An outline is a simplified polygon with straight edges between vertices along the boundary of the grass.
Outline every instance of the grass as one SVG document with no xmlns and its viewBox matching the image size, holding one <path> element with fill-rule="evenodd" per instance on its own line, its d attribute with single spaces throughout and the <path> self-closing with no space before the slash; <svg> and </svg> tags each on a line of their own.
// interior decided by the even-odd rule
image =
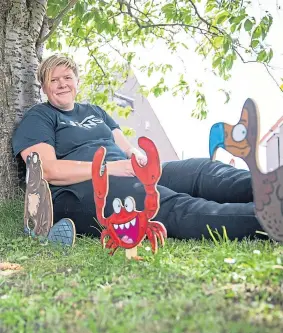
<svg viewBox="0 0 283 333">
<path fill-rule="evenodd" d="M 154 256 L 144 248 L 149 244 L 144 242 L 144 247 L 139 249 L 139 255 L 144 256 L 144 260 L 140 262 L 126 260 L 123 250 L 119 250 L 113 257 L 109 256 L 96 239 L 80 238 L 73 249 L 64 249 L 49 245 L 43 246 L 22 235 L 23 213 L 23 205 L 15 201 L 0 206 L 0 262 L 7 261 L 20 264 L 24 268 L 21 272 L 8 276 L 0 276 L 0 332 L 108 332 L 119 333 L 132 332 L 171 333 L 184 332 L 197 333 L 201 332 L 218 333 L 256 333 L 261 332 L 278 333 L 283 331 L 283 246 L 271 241 L 250 241 L 234 242 L 223 240 L 219 242 L 205 241 L 200 242 L 167 240 L 165 247 Z M 234 258 L 235 264 L 225 262 L 225 258 Z"/>
</svg>

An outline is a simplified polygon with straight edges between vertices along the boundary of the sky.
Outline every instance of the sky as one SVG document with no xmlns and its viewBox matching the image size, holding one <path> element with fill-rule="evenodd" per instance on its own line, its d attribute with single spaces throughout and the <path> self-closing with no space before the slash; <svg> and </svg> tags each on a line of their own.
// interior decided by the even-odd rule
<svg viewBox="0 0 283 333">
<path fill-rule="evenodd" d="M 231 73 L 233 77 L 227 82 L 222 82 L 209 72 L 205 71 L 201 58 L 192 52 L 172 56 L 161 42 L 150 49 L 140 49 L 139 52 L 143 59 L 160 62 L 160 57 L 162 53 L 162 60 L 172 64 L 175 72 L 166 75 L 166 80 L 176 79 L 177 72 L 185 72 L 192 79 L 197 78 L 206 82 L 204 91 L 207 98 L 209 113 L 207 119 L 200 121 L 192 118 L 190 114 L 193 106 L 190 98 L 184 99 L 173 97 L 169 92 L 157 98 L 150 96 L 149 100 L 177 153 L 180 158 L 201 157 L 208 157 L 209 133 L 211 126 L 216 122 L 223 121 L 234 125 L 238 122 L 244 102 L 247 98 L 253 98 L 259 107 L 260 117 L 260 136 L 261 138 L 283 114 L 283 94 L 270 77 L 263 65 L 254 63 L 244 64 L 239 61 L 235 64 Z M 251 15 L 258 16 L 262 10 L 267 9 L 273 14 L 274 22 L 268 40 L 274 50 L 275 55 L 271 65 L 283 67 L 283 45 L 282 41 L 283 23 L 283 0 L 252 0 Z M 265 147 L 259 147 L 259 160 L 262 171 L 266 171 Z M 233 156 L 221 149 L 217 153 L 217 159 L 228 163 Z M 143 73 L 135 70 L 135 74 L 141 84 L 149 84 L 149 78 Z M 217 90 L 223 87 L 232 92 L 231 99 L 228 104 L 224 104 L 225 95 Z M 236 167 L 247 169 L 247 165 L 241 159 L 235 158 Z M 276 70 L 275 76 L 283 78 L 283 70 Z M 277 10 L 277 5 L 281 5 L 281 9 Z"/>
</svg>

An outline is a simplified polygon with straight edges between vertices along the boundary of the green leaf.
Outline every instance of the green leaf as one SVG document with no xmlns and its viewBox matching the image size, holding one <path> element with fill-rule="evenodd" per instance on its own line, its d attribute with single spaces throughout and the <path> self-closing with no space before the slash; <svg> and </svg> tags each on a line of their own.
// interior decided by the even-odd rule
<svg viewBox="0 0 283 333">
<path fill-rule="evenodd" d="M 229 70 L 233 67 L 234 57 L 232 55 L 228 55 L 225 62 L 225 66 L 227 70 Z"/>
<path fill-rule="evenodd" d="M 229 16 L 229 13 L 225 12 L 221 13 L 220 15 L 216 16 L 215 21 L 216 19 L 216 24 L 220 24 L 227 20 Z"/>
<path fill-rule="evenodd" d="M 271 48 L 268 54 L 268 58 L 267 56 L 268 60 L 266 61 L 270 62 L 273 57 L 274 54 L 272 49 Z"/>
<path fill-rule="evenodd" d="M 242 14 L 244 15 L 235 16 L 237 17 L 232 17 L 230 20 L 230 22 L 237 25 L 243 21 L 247 16 L 247 14 Z"/>
<path fill-rule="evenodd" d="M 126 57 L 127 61 L 130 63 L 133 59 L 135 56 L 135 52 L 129 52 Z"/>
<path fill-rule="evenodd" d="M 123 132 L 124 135 L 128 137 L 134 137 L 136 135 L 136 131 L 132 128 L 127 127 L 123 126 L 121 126 L 121 128 Z"/>
<path fill-rule="evenodd" d="M 161 95 L 162 93 L 162 89 L 161 88 L 157 86 L 158 87 L 153 88 L 152 91 L 155 97 L 157 97 Z"/>
<path fill-rule="evenodd" d="M 215 38 L 214 37 L 213 44 L 215 48 L 220 48 L 218 47 L 222 46 L 224 38 L 225 37 L 220 36 Z"/>
<path fill-rule="evenodd" d="M 261 26 L 261 32 L 262 40 L 264 40 L 265 39 L 267 35 L 267 31 L 265 26 Z"/>
<path fill-rule="evenodd" d="M 217 4 L 215 3 L 209 3 L 211 4 L 208 3 L 205 10 L 205 13 L 209 13 L 210 12 L 215 8 L 217 7 Z"/>
<path fill-rule="evenodd" d="M 218 67 L 219 65 L 222 61 L 222 57 L 219 57 L 217 58 L 213 61 L 212 66 L 214 68 Z"/>
<path fill-rule="evenodd" d="M 82 19 L 83 22 L 86 23 L 92 19 L 93 19 L 94 15 L 94 13 L 92 12 L 89 12 L 85 13 L 85 14 Z"/>
<path fill-rule="evenodd" d="M 82 17 L 85 11 L 84 12 L 84 7 L 80 1 L 78 2 L 77 2 L 74 8 L 75 13 L 78 17 Z"/>
<path fill-rule="evenodd" d="M 166 17 L 168 21 L 172 19 L 173 19 L 174 15 L 175 17 L 175 12 L 176 8 L 175 8 L 174 4 L 170 3 L 166 5 L 161 8 L 161 11 L 165 14 L 165 18 Z"/>
<path fill-rule="evenodd" d="M 250 31 L 252 30 L 253 24 L 251 20 L 249 19 L 247 19 L 244 24 L 244 26 L 245 30 L 249 32 Z"/>
<path fill-rule="evenodd" d="M 260 43 L 259 40 L 255 39 L 253 40 L 252 40 L 251 44 L 252 48 L 256 48 L 259 44 Z"/>
<path fill-rule="evenodd" d="M 223 49 L 225 53 L 227 53 L 230 47 L 230 43 L 228 39 L 226 39 L 223 45 Z"/>
<path fill-rule="evenodd" d="M 263 50 L 258 54 L 257 59 L 257 61 L 260 62 L 264 62 L 267 58 L 267 54 L 265 50 Z"/>
<path fill-rule="evenodd" d="M 230 29 L 232 33 L 234 33 L 237 27 L 237 24 L 233 24 L 233 26 L 232 24 Z"/>
<path fill-rule="evenodd" d="M 259 38 L 261 35 L 262 34 L 262 30 L 261 26 L 257 26 L 257 27 L 254 31 L 252 36 L 253 40 L 255 38 Z"/>
</svg>

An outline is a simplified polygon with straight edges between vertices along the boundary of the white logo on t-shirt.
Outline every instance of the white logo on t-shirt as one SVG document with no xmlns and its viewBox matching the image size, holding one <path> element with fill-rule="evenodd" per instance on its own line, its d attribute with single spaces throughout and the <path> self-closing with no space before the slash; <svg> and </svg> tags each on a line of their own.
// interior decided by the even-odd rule
<svg viewBox="0 0 283 333">
<path fill-rule="evenodd" d="M 103 120 L 99 118 L 97 118 L 93 115 L 87 117 L 83 120 L 81 122 L 71 121 L 69 123 L 71 126 L 87 128 L 91 128 L 97 126 L 97 124 L 103 123 Z M 66 122 L 61 122 L 62 124 L 66 124 Z"/>
</svg>

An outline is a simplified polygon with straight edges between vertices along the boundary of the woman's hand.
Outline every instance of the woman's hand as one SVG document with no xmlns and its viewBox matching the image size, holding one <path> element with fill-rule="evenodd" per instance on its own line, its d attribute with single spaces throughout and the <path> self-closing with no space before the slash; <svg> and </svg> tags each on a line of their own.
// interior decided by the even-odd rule
<svg viewBox="0 0 283 333">
<path fill-rule="evenodd" d="M 127 151 L 127 154 L 130 159 L 133 153 L 134 154 L 138 163 L 142 166 L 145 166 L 147 163 L 147 156 L 142 153 L 142 152 L 135 148 L 131 148 L 131 149 Z"/>
<path fill-rule="evenodd" d="M 147 163 L 147 157 L 143 154 L 141 152 L 137 151 L 138 152 L 133 154 L 135 155 L 137 161 L 141 166 L 145 166 Z"/>
<path fill-rule="evenodd" d="M 126 154 L 128 158 L 131 158 L 132 154 L 135 154 L 137 161 L 141 166 L 143 166 L 147 164 L 147 157 L 139 150 L 133 146 L 132 145 L 120 129 L 117 128 L 112 131 L 114 138 L 115 142 Z"/>
<path fill-rule="evenodd" d="M 120 160 L 116 161 L 110 161 L 106 163 L 108 175 L 114 176 L 127 177 L 134 177 L 135 175 L 131 162 L 131 160 Z"/>
</svg>

